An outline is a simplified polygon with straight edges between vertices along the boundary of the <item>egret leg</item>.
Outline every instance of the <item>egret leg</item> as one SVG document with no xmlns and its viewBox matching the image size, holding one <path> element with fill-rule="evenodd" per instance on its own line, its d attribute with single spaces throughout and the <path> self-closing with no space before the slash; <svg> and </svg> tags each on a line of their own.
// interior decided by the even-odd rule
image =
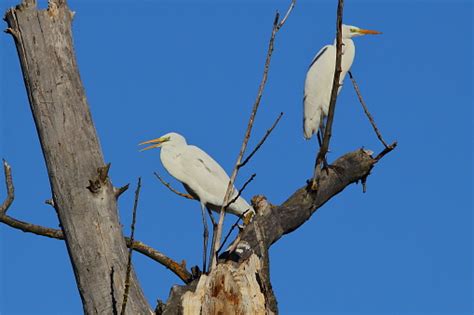
<svg viewBox="0 0 474 315">
<path fill-rule="evenodd" d="M 205 205 L 203 204 L 201 204 L 201 208 L 203 225 L 204 230 L 203 233 L 203 267 L 202 269 L 204 274 L 206 272 L 207 260 L 207 255 L 208 237 L 209 235 L 207 221 L 205 211 Z"/>
<path fill-rule="evenodd" d="M 212 257 L 212 255 L 216 255 L 216 250 L 214 247 L 215 242 L 216 234 L 217 223 L 213 215 L 211 210 L 208 208 L 207 207 L 208 214 L 210 218 L 212 225 L 213 228 L 212 233 L 213 231 L 211 245 L 210 260 L 210 264 L 212 264 L 215 258 L 216 259 L 218 258 L 216 257 Z"/>
<path fill-rule="evenodd" d="M 323 133 L 320 127 L 317 133 L 317 138 L 319 146 L 320 149 L 322 145 L 322 135 Z"/>
<path fill-rule="evenodd" d="M 333 169 L 336 173 L 338 175 L 339 179 L 342 174 L 344 170 L 342 167 L 337 167 L 333 165 L 329 165 L 327 161 L 326 156 L 324 156 L 323 161 L 323 167 L 322 169 L 326 170 L 326 173 L 329 174 L 329 169 Z M 322 145 L 322 144 L 325 127 L 324 121 L 322 119 L 320 128 L 319 129 L 317 133 L 317 137 L 319 146 L 320 149 Z"/>
<path fill-rule="evenodd" d="M 322 145 L 323 139 L 323 137 L 325 128 L 324 121 L 321 121 L 321 124 L 317 133 L 317 137 L 320 150 Z M 326 156 L 324 156 L 323 161 L 323 169 L 326 169 L 326 172 L 328 168 L 328 164 L 327 161 Z"/>
<path fill-rule="evenodd" d="M 342 167 L 337 167 L 333 165 L 329 165 L 327 161 L 326 157 L 324 157 L 323 162 L 323 169 L 326 170 L 326 173 L 329 174 L 329 169 L 332 169 L 337 173 L 335 174 L 338 175 L 339 180 L 344 170 Z M 317 133 L 317 137 L 319 146 L 321 149 L 322 143 L 322 135 L 324 134 L 324 130 L 325 126 L 323 121 Z"/>
</svg>

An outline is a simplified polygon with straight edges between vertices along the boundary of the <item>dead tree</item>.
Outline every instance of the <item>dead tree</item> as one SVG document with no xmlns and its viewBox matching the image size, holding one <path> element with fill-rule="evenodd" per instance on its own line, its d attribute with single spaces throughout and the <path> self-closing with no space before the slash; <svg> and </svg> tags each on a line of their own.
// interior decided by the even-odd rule
<svg viewBox="0 0 474 315">
<path fill-rule="evenodd" d="M 114 188 L 108 175 L 110 165 L 105 163 L 91 116 L 77 66 L 72 41 L 71 25 L 73 14 L 64 0 L 50 0 L 47 10 L 37 9 L 35 0 L 23 0 L 21 4 L 6 12 L 7 32 L 13 36 L 17 48 L 29 101 L 46 163 L 53 197 L 51 201 L 58 215 L 62 230 L 46 228 L 14 219 L 6 214 L 15 197 L 10 166 L 4 161 L 7 190 L 7 197 L 0 209 L 0 221 L 14 228 L 44 236 L 65 240 L 75 275 L 85 314 L 117 314 L 123 302 L 128 255 L 127 246 L 146 255 L 167 267 L 182 279 L 185 285 L 173 287 L 167 302 L 159 304 L 155 313 L 166 314 L 269 314 L 278 312 L 276 299 L 273 293 L 269 275 L 268 249 L 284 235 L 295 230 L 311 217 L 314 212 L 350 184 L 365 180 L 376 163 L 395 146 L 388 147 L 374 158 L 371 151 L 361 149 L 345 154 L 332 163 L 333 168 L 319 174 L 317 190 L 313 190 L 310 180 L 280 205 L 273 205 L 263 196 L 255 196 L 252 201 L 257 215 L 239 234 L 228 250 L 216 258 L 217 263 L 208 274 L 191 273 L 182 265 L 140 242 L 124 238 L 117 213 L 117 198 L 128 187 Z M 130 275 L 126 314 L 153 314 L 132 269 Z M 258 102 L 266 79 L 275 34 L 286 20 L 295 2 L 293 0 L 290 9 L 282 19 L 276 16 L 266 63 L 262 88 L 257 98 Z M 238 158 L 238 163 L 242 161 L 243 154 Z M 236 164 L 236 170 L 242 165 Z"/>
</svg>

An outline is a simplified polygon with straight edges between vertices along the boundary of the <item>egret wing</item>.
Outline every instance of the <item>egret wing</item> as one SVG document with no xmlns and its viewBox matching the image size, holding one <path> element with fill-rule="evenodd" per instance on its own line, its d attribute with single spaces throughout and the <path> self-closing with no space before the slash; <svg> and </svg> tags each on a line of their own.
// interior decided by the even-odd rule
<svg viewBox="0 0 474 315">
<path fill-rule="evenodd" d="M 198 147 L 190 145 L 180 158 L 183 164 L 186 175 L 189 179 L 187 183 L 188 186 L 204 199 L 203 201 L 217 205 L 221 205 L 230 179 L 226 172 L 223 169 L 212 157 Z"/>
<path fill-rule="evenodd" d="M 305 138 L 309 139 L 317 131 L 321 123 L 321 117 L 327 115 L 332 84 L 334 75 L 335 59 L 335 49 L 333 45 L 327 45 L 318 52 L 312 62 L 308 70 L 305 82 L 304 94 L 304 98 L 303 102 L 304 106 L 304 114 L 303 121 Z"/>
</svg>

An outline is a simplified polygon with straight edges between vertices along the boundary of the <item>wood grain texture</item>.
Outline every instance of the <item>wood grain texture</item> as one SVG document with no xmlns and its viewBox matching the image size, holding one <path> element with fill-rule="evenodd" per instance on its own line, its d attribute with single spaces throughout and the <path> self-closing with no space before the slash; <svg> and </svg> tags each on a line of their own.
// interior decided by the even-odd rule
<svg viewBox="0 0 474 315">
<path fill-rule="evenodd" d="M 94 127 L 76 62 L 71 31 L 72 14 L 64 0 L 50 0 L 47 10 L 37 10 L 35 1 L 29 0 L 7 11 L 5 18 L 9 26 L 8 32 L 13 35 L 19 56 L 30 104 L 46 163 L 54 202 L 65 237 L 67 246 L 85 313 L 90 314 L 111 314 L 114 307 L 112 303 L 110 273 L 114 269 L 113 283 L 115 298 L 120 305 L 122 299 L 127 259 L 127 250 L 118 217 L 116 200 L 113 186 L 107 176 L 99 141 Z M 133 272 L 127 310 L 127 314 L 150 314 L 151 310 L 141 290 Z"/>
<path fill-rule="evenodd" d="M 188 291 L 182 296 L 183 314 L 187 315 L 200 314 L 237 314 L 241 315 L 250 314 L 266 314 L 266 306 L 265 297 L 261 290 L 259 282 L 257 278 L 262 268 L 260 260 L 255 254 L 241 264 L 220 264 L 208 275 L 202 275 L 199 280 L 196 288 L 194 292 Z"/>
</svg>

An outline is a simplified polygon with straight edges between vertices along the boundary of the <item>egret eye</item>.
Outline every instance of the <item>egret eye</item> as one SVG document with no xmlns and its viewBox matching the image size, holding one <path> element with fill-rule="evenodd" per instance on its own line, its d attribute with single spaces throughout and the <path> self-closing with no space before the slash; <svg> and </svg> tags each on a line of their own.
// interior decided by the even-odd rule
<svg viewBox="0 0 474 315">
<path fill-rule="evenodd" d="M 354 33 L 355 32 L 358 30 L 354 28 L 351 28 L 350 31 Z"/>
</svg>

